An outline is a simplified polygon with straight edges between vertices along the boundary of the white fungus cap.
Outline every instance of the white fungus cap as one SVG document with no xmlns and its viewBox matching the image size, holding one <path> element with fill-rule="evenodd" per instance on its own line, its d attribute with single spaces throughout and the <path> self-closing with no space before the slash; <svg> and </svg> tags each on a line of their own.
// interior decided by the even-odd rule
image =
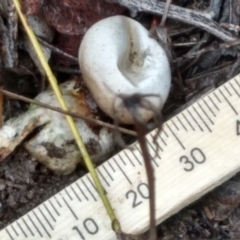
<svg viewBox="0 0 240 240">
<path fill-rule="evenodd" d="M 107 115 L 123 123 L 132 124 L 133 120 L 132 116 L 123 104 L 122 98 L 118 96 L 121 95 L 130 97 L 135 94 L 144 95 L 154 95 L 143 98 L 149 102 L 151 107 L 160 113 L 169 93 L 171 81 L 171 74 L 169 62 L 165 52 L 156 40 L 149 37 L 149 33 L 139 22 L 123 16 L 113 16 L 100 21 L 95 24 L 88 30 L 83 39 L 79 51 L 79 62 L 83 77 L 97 104 Z M 154 112 L 142 108 L 138 102 L 135 106 L 145 122 L 154 117 Z"/>
</svg>

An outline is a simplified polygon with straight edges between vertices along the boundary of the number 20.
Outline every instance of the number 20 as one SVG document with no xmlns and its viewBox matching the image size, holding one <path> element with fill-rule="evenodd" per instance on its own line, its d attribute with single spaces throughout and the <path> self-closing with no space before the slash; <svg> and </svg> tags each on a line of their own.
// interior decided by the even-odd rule
<svg viewBox="0 0 240 240">
<path fill-rule="evenodd" d="M 132 208 L 134 208 L 141 204 L 142 202 L 142 201 L 138 199 L 139 194 L 142 199 L 147 199 L 149 198 L 148 185 L 145 183 L 140 183 L 137 187 L 137 191 L 131 190 L 129 190 L 125 195 L 127 200 L 128 198 L 129 200 L 130 196 L 133 196 L 133 199 Z"/>
</svg>

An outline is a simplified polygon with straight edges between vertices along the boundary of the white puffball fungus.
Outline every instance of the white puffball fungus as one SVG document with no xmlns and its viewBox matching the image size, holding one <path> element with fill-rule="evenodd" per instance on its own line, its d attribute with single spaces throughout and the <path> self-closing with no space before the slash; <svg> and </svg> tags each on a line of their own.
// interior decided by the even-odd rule
<svg viewBox="0 0 240 240">
<path fill-rule="evenodd" d="M 79 62 L 83 77 L 98 106 L 108 115 L 118 120 L 123 123 L 130 124 L 134 122 L 131 114 L 124 104 L 122 96 L 129 99 L 133 96 L 142 96 L 141 101 L 130 101 L 131 107 L 135 107 L 138 112 L 144 121 L 147 121 L 154 116 L 154 111 L 148 110 L 141 106 L 142 99 L 153 109 L 160 113 L 169 93 L 171 81 L 171 73 L 168 59 L 164 50 L 157 41 L 149 36 L 149 32 L 138 22 L 129 18 L 122 16 L 113 16 L 100 21 L 93 25 L 86 33 L 81 43 L 79 50 Z"/>
</svg>

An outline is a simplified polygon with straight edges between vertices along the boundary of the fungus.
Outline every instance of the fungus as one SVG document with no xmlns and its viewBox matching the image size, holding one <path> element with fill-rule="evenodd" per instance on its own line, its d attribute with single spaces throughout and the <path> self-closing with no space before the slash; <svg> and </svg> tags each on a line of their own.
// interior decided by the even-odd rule
<svg viewBox="0 0 240 240">
<path fill-rule="evenodd" d="M 24 141 L 24 148 L 38 161 L 56 173 L 65 175 L 70 173 L 75 169 L 77 164 L 82 162 L 82 156 L 74 140 L 74 138 L 65 118 L 65 115 L 36 105 L 31 105 L 28 111 L 19 116 L 8 120 L 0 130 L 0 161 L 10 154 L 14 149 Z M 101 162 L 108 158 L 114 150 L 114 138 L 113 133 L 106 128 L 92 125 L 81 119 L 75 119 L 75 123 L 80 133 L 84 143 L 91 157 L 94 162 Z M 86 91 L 75 89 L 77 82 L 77 78 L 66 82 L 60 85 L 60 89 L 68 106 L 73 112 L 82 114 L 91 118 L 95 118 L 97 114 L 95 107 L 90 104 L 86 99 L 87 95 Z M 52 90 L 48 89 L 38 95 L 35 99 L 43 103 L 52 105 L 59 108 L 59 104 Z M 34 133 L 35 129 L 41 126 L 41 129 Z M 27 140 L 24 140 L 29 136 Z"/>
<path fill-rule="evenodd" d="M 160 112 L 168 96 L 171 82 L 171 74 L 169 62 L 165 51 L 157 41 L 149 36 L 149 32 L 141 24 L 134 20 L 123 16 L 113 16 L 100 21 L 94 24 L 86 33 L 81 43 L 79 50 L 79 62 L 83 77 L 98 106 L 108 115 L 122 123 L 129 124 L 134 124 L 133 113 L 136 111 L 145 123 L 156 115 L 155 114 Z"/>
</svg>

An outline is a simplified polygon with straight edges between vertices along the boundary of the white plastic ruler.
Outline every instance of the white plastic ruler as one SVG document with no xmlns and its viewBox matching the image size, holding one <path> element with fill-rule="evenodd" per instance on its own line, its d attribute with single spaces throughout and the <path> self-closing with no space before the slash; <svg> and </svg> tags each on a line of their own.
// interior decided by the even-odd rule
<svg viewBox="0 0 240 240">
<path fill-rule="evenodd" d="M 238 76 L 210 93 L 165 123 L 162 131 L 158 138 L 159 150 L 159 157 L 155 156 L 152 162 L 155 170 L 156 186 L 156 209 L 157 223 L 161 222 L 232 176 L 240 170 L 240 77 Z M 83 177 L 2 230 L 0 232 L 0 239 L 9 240 L 35 239 L 74 240 L 104 240 L 117 239 L 111 228 L 111 224 L 89 174 Z M 148 188 L 144 166 L 138 143 L 135 151 L 125 150 L 116 155 L 97 168 L 99 175 L 112 205 L 121 224 L 122 230 L 127 233 L 136 234 L 146 231 L 149 223 Z M 150 152 L 154 156 L 155 147 L 151 139 L 155 135 L 156 130 L 147 135 Z"/>
</svg>

